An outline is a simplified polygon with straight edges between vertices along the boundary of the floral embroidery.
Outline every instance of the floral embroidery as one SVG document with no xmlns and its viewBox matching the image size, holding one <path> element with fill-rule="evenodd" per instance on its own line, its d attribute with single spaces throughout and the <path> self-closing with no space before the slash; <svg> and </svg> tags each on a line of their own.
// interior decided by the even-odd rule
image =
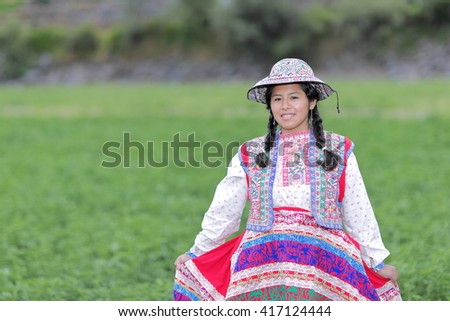
<svg viewBox="0 0 450 321">
<path fill-rule="evenodd" d="M 239 152 L 241 164 L 248 177 L 251 205 L 247 229 L 257 231 L 268 231 L 273 223 L 273 203 L 272 194 L 277 162 L 281 159 L 283 168 L 283 185 L 288 186 L 295 180 L 303 181 L 310 185 L 311 195 L 311 212 L 319 225 L 329 228 L 342 229 L 342 225 L 340 209 L 341 204 L 339 199 L 340 191 L 339 182 L 345 168 L 346 161 L 353 149 L 353 143 L 343 136 L 328 132 L 325 133 L 329 149 L 339 154 L 341 160 L 336 168 L 331 171 L 325 171 L 321 166 L 317 165 L 317 161 L 323 158 L 323 152 L 316 146 L 314 134 L 310 130 L 307 135 L 293 135 L 284 137 L 280 144 L 280 131 L 278 131 L 275 140 L 275 144 L 270 153 L 270 165 L 265 168 L 260 168 L 254 163 L 255 156 L 264 151 L 264 137 L 260 137 L 243 145 Z M 294 163 L 295 162 L 299 156 L 302 161 Z M 308 166 L 308 170 L 304 171 L 304 166 Z M 307 173 L 304 178 L 302 172 Z"/>
<path fill-rule="evenodd" d="M 254 161 L 255 156 L 264 151 L 264 141 L 262 137 L 243 145 L 240 151 L 241 164 L 247 164 L 242 166 L 247 175 L 250 188 L 250 197 L 251 205 L 247 224 L 247 228 L 251 230 L 266 231 L 272 226 L 274 218 L 273 211 L 273 187 L 276 171 L 276 158 L 273 156 L 278 154 L 278 144 L 276 143 L 272 150 L 269 164 L 267 167 L 263 168 L 258 167 Z M 244 157 L 248 161 L 244 162 Z"/>
</svg>

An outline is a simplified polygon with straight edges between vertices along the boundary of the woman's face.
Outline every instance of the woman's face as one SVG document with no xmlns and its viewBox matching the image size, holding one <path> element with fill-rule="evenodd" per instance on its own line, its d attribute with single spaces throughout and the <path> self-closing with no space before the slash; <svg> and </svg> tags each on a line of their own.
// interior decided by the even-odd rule
<svg viewBox="0 0 450 321">
<path fill-rule="evenodd" d="M 309 129 L 308 118 L 309 111 L 315 107 L 317 100 L 309 101 L 305 93 L 299 84 L 287 84 L 285 85 L 278 85 L 273 88 L 270 103 L 271 109 L 275 119 L 280 126 L 282 134 L 308 130 Z"/>
</svg>

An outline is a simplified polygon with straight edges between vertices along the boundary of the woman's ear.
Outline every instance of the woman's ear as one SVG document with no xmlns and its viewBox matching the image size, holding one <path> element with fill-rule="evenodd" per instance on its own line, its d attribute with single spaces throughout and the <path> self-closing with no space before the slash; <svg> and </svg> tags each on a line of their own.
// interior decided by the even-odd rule
<svg viewBox="0 0 450 321">
<path fill-rule="evenodd" d="M 317 99 L 315 99 L 309 102 L 309 109 L 312 110 L 316 107 L 317 103 Z"/>
</svg>

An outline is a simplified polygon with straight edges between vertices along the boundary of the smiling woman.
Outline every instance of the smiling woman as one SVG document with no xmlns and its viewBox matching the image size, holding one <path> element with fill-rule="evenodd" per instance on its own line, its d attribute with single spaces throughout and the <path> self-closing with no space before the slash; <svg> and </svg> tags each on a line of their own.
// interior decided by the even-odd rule
<svg viewBox="0 0 450 321">
<path fill-rule="evenodd" d="M 211 204 L 203 219 L 202 228 L 190 250 L 177 258 L 174 293 L 175 300 L 400 300 L 396 267 L 383 263 L 389 252 L 384 246 L 375 216 L 364 185 L 353 150 L 353 142 L 344 136 L 324 131 L 316 102 L 330 96 L 334 91 L 330 86 L 316 77 L 309 65 L 299 59 L 283 59 L 273 66 L 269 76 L 260 81 L 248 91 L 248 98 L 265 104 L 269 112 L 268 133 L 241 145 L 236 156 L 232 160 L 227 175 L 219 184 Z M 248 198 L 250 205 L 245 231 L 238 236 L 226 242 L 227 238 L 237 231 Z"/>
<path fill-rule="evenodd" d="M 308 114 L 313 110 L 317 103 L 317 99 L 313 99 L 309 100 L 300 84 L 288 84 L 284 85 L 278 85 L 272 88 L 270 107 L 276 121 L 282 128 L 282 133 L 288 133 L 308 130 L 309 126 L 308 121 Z"/>
</svg>

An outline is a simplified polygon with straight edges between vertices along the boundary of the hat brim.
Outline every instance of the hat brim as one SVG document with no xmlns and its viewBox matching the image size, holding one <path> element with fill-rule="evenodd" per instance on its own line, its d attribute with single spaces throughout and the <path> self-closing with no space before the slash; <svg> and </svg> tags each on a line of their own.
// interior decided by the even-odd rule
<svg viewBox="0 0 450 321">
<path fill-rule="evenodd" d="M 315 77 L 306 79 L 303 77 L 293 77 L 275 78 L 266 77 L 254 85 L 247 93 L 247 99 L 251 100 L 266 104 L 266 94 L 268 86 L 272 86 L 279 85 L 295 83 L 310 83 L 315 86 L 319 94 L 319 100 L 323 100 L 327 98 L 332 95 L 335 91 L 332 87 L 321 80 Z"/>
</svg>

